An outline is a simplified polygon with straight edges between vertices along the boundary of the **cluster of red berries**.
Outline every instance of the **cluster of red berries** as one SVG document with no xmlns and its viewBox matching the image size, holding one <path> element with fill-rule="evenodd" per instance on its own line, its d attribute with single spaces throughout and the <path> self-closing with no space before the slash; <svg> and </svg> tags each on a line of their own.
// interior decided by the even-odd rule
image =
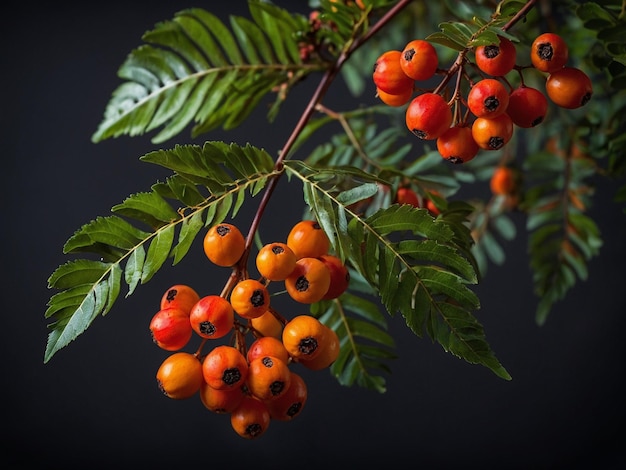
<svg viewBox="0 0 626 470">
<path fill-rule="evenodd" d="M 472 160 L 480 150 L 499 150 L 511 140 L 515 126 L 528 129 L 542 123 L 548 110 L 548 98 L 559 107 L 573 109 L 585 105 L 592 96 L 592 84 L 590 79 L 581 69 L 567 66 L 569 52 L 566 42 L 557 34 L 544 33 L 535 38 L 530 49 L 530 66 L 517 66 L 517 49 L 513 42 L 501 35 L 497 44 L 479 46 L 474 49 L 475 63 L 471 64 L 464 54 L 457 70 L 440 70 L 437 50 L 429 41 L 418 39 L 410 41 L 403 50 L 389 50 L 380 55 L 375 64 L 373 75 L 378 97 L 389 106 L 406 106 L 406 122 L 407 128 L 420 139 L 436 141 L 437 149 L 443 158 L 454 163 L 462 163 Z M 446 74 L 445 84 L 451 73 L 459 73 L 455 91 L 449 100 L 444 95 L 445 86 L 430 90 L 417 87 L 416 82 L 430 80 L 438 71 Z M 545 74 L 545 93 L 524 83 L 522 71 L 531 68 Z M 519 73 L 521 84 L 514 88 L 505 77 L 513 69 Z M 467 70 L 468 65 L 474 65 L 480 76 L 478 80 L 472 80 Z M 461 93 L 462 78 L 470 84 L 465 98 Z M 466 114 L 459 111 L 462 105 L 467 109 Z"/>
<path fill-rule="evenodd" d="M 252 439 L 264 434 L 271 420 L 289 421 L 299 415 L 307 399 L 307 386 L 301 374 L 293 370 L 297 363 L 310 370 L 320 370 L 329 367 L 339 355 L 340 343 L 336 332 L 307 313 L 287 319 L 270 306 L 269 283 L 280 281 L 293 300 L 305 304 L 338 297 L 348 288 L 349 272 L 339 258 L 329 253 L 330 241 L 316 221 L 303 220 L 293 226 L 285 243 L 277 242 L 266 244 L 258 252 L 255 263 L 261 277 L 257 280 L 242 274 L 220 294 L 201 296 L 189 285 L 174 285 L 163 294 L 158 312 L 152 318 L 149 327 L 154 342 L 161 348 L 172 353 L 163 361 L 156 374 L 157 383 L 166 396 L 175 399 L 186 399 L 198 394 L 206 408 L 216 413 L 230 414 L 232 428 L 242 437 Z M 218 266 L 235 267 L 245 254 L 245 239 L 237 227 L 227 223 L 213 225 L 206 233 L 203 242 L 204 251 L 209 260 Z M 194 335 L 201 339 L 200 347 L 193 353 L 183 351 Z M 215 342 L 208 353 L 202 353 L 203 345 L 230 335 L 230 342 Z M 235 268 L 232 273 L 248 272 Z"/>
</svg>

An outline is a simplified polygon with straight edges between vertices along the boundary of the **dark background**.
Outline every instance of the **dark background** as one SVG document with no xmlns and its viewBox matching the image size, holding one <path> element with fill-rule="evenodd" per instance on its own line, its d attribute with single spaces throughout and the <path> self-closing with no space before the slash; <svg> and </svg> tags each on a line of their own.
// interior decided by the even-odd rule
<svg viewBox="0 0 626 470">
<path fill-rule="evenodd" d="M 2 207 L 2 259 L 5 299 L 1 333 L 3 413 L 0 462 L 11 468 L 109 468 L 124 465 L 158 468 L 192 465 L 258 465 L 262 468 L 310 468 L 331 465 L 398 465 L 401 461 L 425 468 L 617 468 L 626 462 L 624 448 L 624 343 L 625 319 L 624 272 L 626 229 L 620 207 L 610 201 L 616 186 L 603 182 L 591 213 L 601 228 L 605 242 L 600 255 L 589 264 L 590 277 L 557 305 L 543 328 L 533 322 L 537 298 L 533 295 L 522 219 L 518 239 L 507 245 L 508 260 L 504 268 L 491 267 L 484 282 L 475 289 L 483 304 L 478 314 L 493 350 L 514 379 L 507 383 L 482 366 L 471 365 L 444 352 L 441 347 L 410 333 L 399 316 L 389 319 L 400 358 L 393 363 L 386 394 L 341 386 L 325 371 L 305 374 L 310 397 L 302 414 L 291 423 L 273 422 L 266 434 L 257 441 L 245 441 L 234 433 L 226 416 L 209 413 L 197 399 L 177 401 L 167 399 L 157 390 L 154 373 L 166 355 L 151 342 L 147 328 L 162 293 L 173 283 L 189 283 L 204 293 L 220 289 L 227 273 L 210 267 L 198 244 L 178 267 L 165 266 L 151 281 L 126 299 L 121 297 L 106 318 L 99 317 L 87 331 L 44 366 L 43 355 L 48 332 L 43 315 L 50 295 L 45 282 L 54 269 L 67 260 L 60 249 L 75 230 L 98 215 L 107 215 L 111 207 L 133 192 L 144 190 L 167 173 L 139 161 L 140 156 L 154 149 L 192 141 L 187 132 L 158 147 L 145 138 L 122 137 L 95 144 L 90 141 L 113 90 L 119 83 L 115 73 L 129 51 L 140 44 L 141 34 L 180 9 L 196 5 L 183 2 L 109 2 L 85 6 L 57 3 L 37 7 L 24 3 L 3 8 L 0 54 L 0 83 L 4 95 L 0 107 L 3 162 Z M 314 79 L 287 103 L 276 125 L 267 132 L 263 110 L 235 132 L 216 131 L 202 139 L 250 142 L 273 153 L 282 145 L 314 84 Z M 289 225 L 297 220 L 303 207 L 299 185 L 287 185 L 285 179 L 273 199 L 260 230 L 268 238 L 285 238 Z M 216 13 L 248 14 L 244 0 L 197 4 Z M 326 101 L 350 99 L 342 84 L 336 84 Z M 247 228 L 249 217 L 245 211 L 238 223 Z"/>
</svg>

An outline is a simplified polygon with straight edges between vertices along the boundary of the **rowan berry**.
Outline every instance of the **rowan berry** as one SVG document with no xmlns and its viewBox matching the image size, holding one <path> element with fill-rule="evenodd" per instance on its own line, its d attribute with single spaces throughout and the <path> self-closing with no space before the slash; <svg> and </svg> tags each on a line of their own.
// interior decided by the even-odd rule
<svg viewBox="0 0 626 470">
<path fill-rule="evenodd" d="M 548 110 L 548 102 L 546 96 L 540 91 L 534 88 L 522 85 L 510 93 L 509 104 L 506 112 L 511 118 L 514 124 L 522 128 L 531 128 L 543 122 Z"/>
<path fill-rule="evenodd" d="M 298 360 L 303 358 L 311 360 L 321 353 L 321 346 L 325 340 L 325 336 L 327 331 L 325 325 L 320 322 L 317 318 L 304 314 L 293 317 L 284 327 L 282 338 L 282 342 L 292 358 Z"/>
<path fill-rule="evenodd" d="M 169 288 L 163 295 L 160 304 L 160 308 L 162 309 L 170 307 L 177 307 L 189 314 L 191 308 L 200 298 L 199 294 L 190 286 L 181 284 L 177 284 Z"/>
<path fill-rule="evenodd" d="M 475 51 L 475 61 L 478 68 L 482 71 L 492 76 L 503 76 L 510 72 L 516 64 L 516 48 L 512 41 L 502 36 L 498 36 L 500 43 L 494 44 L 478 46 Z"/>
<path fill-rule="evenodd" d="M 397 94 L 393 94 L 387 93 L 377 88 L 376 91 L 376 96 L 384 103 L 389 106 L 395 107 L 399 107 L 403 106 L 408 103 L 411 99 L 413 95 L 414 89 L 412 83 L 411 86 L 406 88 L 403 92 Z"/>
<path fill-rule="evenodd" d="M 207 384 L 203 378 L 203 381 L 200 390 L 200 395 L 201 401 L 207 409 L 215 413 L 222 414 L 232 413 L 241 402 L 245 394 L 243 387 L 237 387 L 233 389 L 225 390 L 221 390 L 215 389 Z"/>
<path fill-rule="evenodd" d="M 298 260 L 292 273 L 286 278 L 284 282 L 287 292 L 292 299 L 300 303 L 307 304 L 311 304 L 317 302 L 323 298 L 329 290 L 331 279 L 330 271 L 323 261 L 317 258 L 310 257 L 306 257 Z"/>
<path fill-rule="evenodd" d="M 487 117 L 492 118 L 503 114 L 507 109 L 509 101 L 509 92 L 502 82 L 496 79 L 488 78 L 476 82 L 471 88 L 468 94 L 467 103 L 469 110 L 477 117 Z"/>
<path fill-rule="evenodd" d="M 204 252 L 210 261 L 219 266 L 227 267 L 235 265 L 243 254 L 245 249 L 245 240 L 241 232 L 236 226 L 226 223 L 222 223 L 213 226 L 208 230 L 204 238 L 203 243 Z"/>
<path fill-rule="evenodd" d="M 497 166 L 495 169 L 490 179 L 490 189 L 493 195 L 509 195 L 514 193 L 516 184 L 513 170 L 506 166 Z"/>
<path fill-rule="evenodd" d="M 266 402 L 271 418 L 280 421 L 289 421 L 293 419 L 301 413 L 306 403 L 308 395 L 308 390 L 305 382 L 302 376 L 292 371 L 290 385 L 286 392 L 276 399 Z"/>
<path fill-rule="evenodd" d="M 323 297 L 323 299 L 328 300 L 337 298 L 347 290 L 349 283 L 350 277 L 348 269 L 344 263 L 336 256 L 327 254 L 321 256 L 319 259 L 325 264 L 329 271 L 330 275 L 330 285 L 326 293 Z"/>
<path fill-rule="evenodd" d="M 330 247 L 330 240 L 318 222 L 311 220 L 304 220 L 295 224 L 291 229 L 287 238 L 287 244 L 295 254 L 297 259 L 305 257 L 317 257 L 327 253 Z"/>
<path fill-rule="evenodd" d="M 189 317 L 193 329 L 200 337 L 208 339 L 217 339 L 222 337 L 229 333 L 232 329 L 234 324 L 234 312 L 230 303 L 222 297 L 217 295 L 209 295 L 201 298 L 192 308 Z"/>
<path fill-rule="evenodd" d="M 563 108 L 572 109 L 578 108 L 583 106 L 590 100 L 593 93 L 592 83 L 587 74 L 578 68 L 572 67 L 564 67 L 556 71 L 550 73 L 546 81 L 546 92 L 549 98 L 557 105 Z"/>
<path fill-rule="evenodd" d="M 174 351 L 182 349 L 189 341 L 193 335 L 193 331 L 188 314 L 184 310 L 174 307 L 170 307 L 159 310 L 152 318 L 149 325 L 149 328 L 153 341 L 161 348 L 168 351 Z"/>
<path fill-rule="evenodd" d="M 254 396 L 245 395 L 238 407 L 230 413 L 231 422 L 231 426 L 238 435 L 247 439 L 254 439 L 263 435 L 269 426 L 270 422 L 270 416 L 268 408 L 266 404 Z"/>
<path fill-rule="evenodd" d="M 218 345 L 207 354 L 202 363 L 202 372 L 205 382 L 214 389 L 223 390 L 232 390 L 243 385 L 247 379 L 248 371 L 248 364 L 244 355 L 237 348 L 227 345 Z"/>
<path fill-rule="evenodd" d="M 421 207 L 419 199 L 415 191 L 409 187 L 401 187 L 397 190 L 395 198 L 395 202 L 399 204 L 407 204 L 411 205 L 415 207 Z"/>
<path fill-rule="evenodd" d="M 450 128 L 436 140 L 437 149 L 442 158 L 456 164 L 464 163 L 470 161 L 477 155 L 479 148 L 472 135 L 471 127 L 465 126 L 461 126 L 457 125 Z"/>
<path fill-rule="evenodd" d="M 535 38 L 531 45 L 530 54 L 532 65 L 537 69 L 541 71 L 550 73 L 559 69 L 565 66 L 568 60 L 569 52 L 567 44 L 563 38 L 556 34 L 547 32 L 542 34 Z"/>
<path fill-rule="evenodd" d="M 283 338 L 282 337 L 283 324 L 270 309 L 259 317 L 249 320 L 253 329 L 265 337 L 273 337 L 279 339 Z"/>
<path fill-rule="evenodd" d="M 255 339 L 247 350 L 246 358 L 249 364 L 256 358 L 264 356 L 273 356 L 288 364 L 289 360 L 289 354 L 281 340 L 271 336 L 264 336 Z"/>
<path fill-rule="evenodd" d="M 157 383 L 162 392 L 171 399 L 185 399 L 191 397 L 200 390 L 203 381 L 202 364 L 195 355 L 185 352 L 176 352 L 165 359 L 158 368 L 156 375 Z"/>
<path fill-rule="evenodd" d="M 313 370 L 320 370 L 330 367 L 334 361 L 338 358 L 340 351 L 340 341 L 336 332 L 332 329 L 324 325 L 325 330 L 324 341 L 319 345 L 320 353 L 311 359 L 304 357 L 298 362 L 308 369 Z"/>
<path fill-rule="evenodd" d="M 435 140 L 451 126 L 453 117 L 451 109 L 449 105 L 441 95 L 430 92 L 426 92 L 419 95 L 412 100 L 407 108 L 406 112 L 405 121 L 408 129 L 419 138 L 425 140 Z"/>
<path fill-rule="evenodd" d="M 434 201 L 432 197 L 425 198 L 424 206 L 432 216 L 436 217 L 441 213 L 441 209 L 438 206 Z M 430 195 L 438 197 L 442 197 L 441 193 L 436 190 L 430 190 Z"/>
<path fill-rule="evenodd" d="M 291 372 L 286 362 L 274 356 L 264 355 L 255 359 L 249 363 L 249 370 L 246 384 L 251 394 L 260 399 L 265 401 L 276 399 L 285 393 L 289 387 L 291 380 L 290 376 Z"/>
<path fill-rule="evenodd" d="M 409 42 L 404 48 L 401 54 L 400 61 L 400 65 L 404 73 L 412 79 L 420 81 L 427 80 L 433 77 L 437 70 L 438 64 L 438 55 L 434 46 L 428 41 L 420 39 L 416 39 Z"/>
<path fill-rule="evenodd" d="M 497 150 L 501 148 L 511 140 L 513 133 L 513 123 L 509 115 L 505 113 L 493 118 L 487 118 L 481 117 L 476 119 L 472 125 L 472 136 L 480 148 L 487 150 Z"/>
<path fill-rule="evenodd" d="M 400 65 L 401 51 L 397 50 L 390 50 L 381 54 L 377 59 L 374 65 L 373 80 L 376 87 L 386 93 L 393 94 L 402 94 L 408 87 L 413 88 L 413 80 L 405 74 Z"/>
<path fill-rule="evenodd" d="M 259 251 L 256 257 L 256 266 L 261 276 L 271 281 L 282 281 L 294 270 L 297 259 L 292 249 L 286 243 L 276 242 L 264 245 Z"/>
<path fill-rule="evenodd" d="M 247 319 L 255 318 L 260 316 L 267 311 L 270 306 L 270 295 L 265 285 L 259 281 L 254 279 L 246 279 L 238 282 L 234 287 L 230 295 L 230 303 L 234 311 L 240 316 Z"/>
</svg>

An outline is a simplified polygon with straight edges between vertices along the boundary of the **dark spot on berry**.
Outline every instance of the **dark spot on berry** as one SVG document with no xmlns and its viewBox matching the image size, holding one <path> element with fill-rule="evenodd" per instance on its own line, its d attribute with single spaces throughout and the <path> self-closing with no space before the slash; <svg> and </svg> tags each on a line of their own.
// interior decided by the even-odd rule
<svg viewBox="0 0 626 470">
<path fill-rule="evenodd" d="M 259 289 L 258 289 L 253 292 L 253 293 L 250 299 L 251 304 L 255 307 L 259 307 L 265 304 L 264 299 L 263 291 Z"/>
<path fill-rule="evenodd" d="M 542 60 L 551 61 L 553 57 L 554 51 L 551 43 L 541 43 L 537 45 L 537 53 L 538 55 Z"/>
<path fill-rule="evenodd" d="M 309 282 L 307 278 L 303 275 L 299 276 L 297 280 L 296 279 L 295 287 L 297 291 L 301 292 L 305 292 L 308 290 L 309 286 Z"/>
<path fill-rule="evenodd" d="M 248 425 L 245 430 L 245 434 L 251 436 L 249 437 L 254 438 L 262 434 L 263 430 L 262 426 L 258 423 L 253 423 L 249 425 Z"/>
<path fill-rule="evenodd" d="M 589 102 L 591 98 L 592 94 L 593 93 L 587 93 L 582 97 L 581 102 L 581 106 L 583 106 Z"/>
<path fill-rule="evenodd" d="M 531 127 L 533 127 L 539 125 L 544 120 L 544 116 L 538 116 L 538 117 L 534 119 L 531 123 Z"/>
<path fill-rule="evenodd" d="M 460 164 L 464 162 L 462 158 L 458 156 L 450 156 L 449 158 L 448 156 L 448 161 L 454 164 Z"/>
<path fill-rule="evenodd" d="M 312 225 L 312 228 L 316 230 L 321 230 L 321 227 L 318 222 L 314 222 Z"/>
<path fill-rule="evenodd" d="M 221 225 L 217 227 L 216 231 L 218 235 L 222 236 L 222 237 L 226 235 L 230 232 L 230 228 L 229 227 L 224 225 Z"/>
<path fill-rule="evenodd" d="M 490 96 L 484 100 L 484 105 L 487 110 L 491 112 L 496 110 L 499 106 L 500 104 L 498 98 L 494 96 Z"/>
<path fill-rule="evenodd" d="M 405 51 L 403 55 L 404 59 L 408 62 L 410 62 L 413 58 L 416 52 L 415 49 L 410 49 L 406 51 Z"/>
<path fill-rule="evenodd" d="M 266 367 L 269 368 L 273 367 L 274 364 L 272 358 L 267 356 L 266 356 L 261 359 L 262 364 Z"/>
<path fill-rule="evenodd" d="M 483 52 L 484 50 L 484 55 L 489 59 L 493 59 L 497 57 L 500 53 L 500 49 L 498 45 L 490 45 L 485 47 L 484 46 Z"/>
<path fill-rule="evenodd" d="M 291 405 L 288 409 L 286 413 L 290 418 L 292 418 L 298 414 L 302 408 L 302 403 L 300 402 L 296 402 Z"/>
<path fill-rule="evenodd" d="M 271 248 L 271 250 L 275 255 L 281 254 L 285 251 L 284 248 L 278 245 L 276 245 Z"/>
<path fill-rule="evenodd" d="M 277 396 L 281 394 L 285 387 L 285 383 L 282 381 L 275 381 L 269 386 L 270 391 L 273 396 Z"/>
<path fill-rule="evenodd" d="M 310 336 L 302 339 L 299 344 L 298 348 L 301 353 L 305 355 L 309 355 L 316 351 L 318 347 L 318 343 L 316 338 Z"/>
<path fill-rule="evenodd" d="M 214 334 L 216 330 L 216 328 L 214 324 L 208 321 L 204 321 L 199 324 L 199 330 L 202 334 L 210 336 Z"/>
<path fill-rule="evenodd" d="M 173 301 L 177 294 L 177 289 L 169 289 L 166 295 L 166 300 L 169 302 Z"/>
<path fill-rule="evenodd" d="M 412 129 L 411 132 L 419 138 L 422 139 L 426 139 L 428 135 L 425 131 L 417 129 Z"/>
<path fill-rule="evenodd" d="M 222 381 L 229 386 L 234 384 L 238 382 L 241 378 L 241 373 L 239 369 L 237 368 L 230 368 L 225 370 L 224 371 L 222 377 Z"/>
<path fill-rule="evenodd" d="M 488 147 L 493 150 L 496 150 L 501 148 L 504 144 L 505 143 L 503 138 L 502 137 L 494 136 L 489 139 L 488 143 Z"/>
</svg>

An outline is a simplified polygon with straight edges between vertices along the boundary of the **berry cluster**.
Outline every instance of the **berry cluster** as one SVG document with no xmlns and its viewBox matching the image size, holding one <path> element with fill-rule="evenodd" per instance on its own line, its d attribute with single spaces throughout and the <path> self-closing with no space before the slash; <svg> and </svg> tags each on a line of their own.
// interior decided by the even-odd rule
<svg viewBox="0 0 626 470">
<path fill-rule="evenodd" d="M 307 399 L 307 386 L 301 374 L 293 370 L 296 363 L 311 371 L 328 368 L 338 358 L 340 347 L 339 338 L 334 331 L 309 314 L 296 315 L 288 320 L 270 306 L 270 282 L 280 282 L 289 296 L 298 303 L 308 304 L 340 296 L 348 288 L 349 272 L 340 259 L 329 252 L 330 241 L 316 221 L 303 220 L 293 226 L 286 241 L 269 243 L 259 249 L 255 261 L 260 277 L 256 279 L 248 277 L 247 270 L 236 267 L 245 256 L 245 239 L 237 226 L 222 222 L 209 228 L 203 240 L 204 253 L 211 262 L 221 267 L 233 267 L 233 283 L 228 283 L 222 293 L 202 296 L 189 285 L 174 285 L 162 295 L 159 311 L 153 316 L 149 326 L 153 341 L 161 348 L 172 353 L 163 361 L 156 374 L 158 385 L 165 395 L 174 399 L 187 399 L 198 393 L 205 407 L 214 413 L 230 414 L 232 428 L 241 436 L 250 439 L 258 437 L 266 431 L 271 420 L 289 421 L 299 415 Z M 201 339 L 201 346 L 193 353 L 183 351 L 194 335 Z M 207 354 L 201 351 L 206 344 L 228 336 L 232 339 L 227 342 L 216 342 Z"/>
<path fill-rule="evenodd" d="M 475 59 L 473 63 L 467 59 L 468 50 L 463 51 L 453 67 L 440 70 L 437 50 L 429 41 L 418 39 L 410 41 L 402 50 L 389 50 L 380 55 L 375 63 L 373 78 L 378 97 L 387 105 L 399 107 L 408 104 L 405 118 L 408 129 L 420 139 L 436 141 L 437 150 L 445 160 L 455 163 L 462 163 L 472 160 L 480 150 L 499 150 L 511 140 L 515 127 L 530 128 L 542 123 L 548 110 L 548 98 L 557 106 L 572 109 L 585 105 L 593 95 L 591 79 L 579 68 L 567 66 L 569 52 L 566 42 L 555 33 L 544 33 L 535 38 L 530 49 L 530 66 L 517 65 L 517 50 L 515 44 L 506 37 L 500 35 L 498 44 L 482 45 L 473 49 Z M 545 93 L 524 83 L 523 71 L 528 69 L 539 71 L 545 78 Z M 419 88 L 416 83 L 433 78 L 438 73 L 442 73 L 445 79 L 434 89 Z M 455 72 L 458 77 L 454 91 L 449 99 L 446 95 L 446 85 Z M 505 76 L 515 70 L 519 76 L 519 85 L 514 88 Z M 478 78 L 471 78 L 470 65 L 475 72 Z M 467 82 L 467 91 L 461 86 Z"/>
</svg>

